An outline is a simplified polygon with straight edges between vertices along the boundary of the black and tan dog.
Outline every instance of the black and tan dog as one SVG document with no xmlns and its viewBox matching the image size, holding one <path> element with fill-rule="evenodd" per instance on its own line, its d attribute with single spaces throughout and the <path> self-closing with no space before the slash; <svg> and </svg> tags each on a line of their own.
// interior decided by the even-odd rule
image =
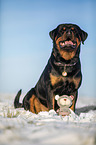
<svg viewBox="0 0 96 145">
<path fill-rule="evenodd" d="M 19 103 L 19 99 L 21 94 L 21 90 L 18 92 L 16 98 L 15 96 L 14 104 L 15 108 L 25 107 L 24 108 L 25 110 L 29 110 L 34 113 L 37 113 L 41 111 L 48 111 L 52 109 L 54 109 L 56 112 L 58 109 L 57 101 L 55 99 L 55 95 L 60 95 L 58 96 L 67 95 L 69 96 L 72 95 L 74 96 L 73 102 L 71 108 L 74 112 L 75 110 L 75 106 L 77 98 L 78 92 L 78 88 L 80 87 L 82 78 L 81 69 L 80 59 L 79 56 L 80 51 L 80 47 L 81 41 L 83 44 L 88 35 L 87 33 L 80 29 L 80 27 L 74 24 L 60 24 L 56 29 L 52 30 L 49 34 L 53 41 L 53 48 L 52 53 L 47 65 L 44 70 L 40 78 L 35 87 L 30 90 L 26 95 L 23 100 L 23 103 Z"/>
</svg>

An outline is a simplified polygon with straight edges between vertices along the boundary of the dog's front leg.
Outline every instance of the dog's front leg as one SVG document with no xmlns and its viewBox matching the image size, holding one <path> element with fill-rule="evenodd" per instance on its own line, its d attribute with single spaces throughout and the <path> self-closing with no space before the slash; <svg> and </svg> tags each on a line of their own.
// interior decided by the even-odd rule
<svg viewBox="0 0 96 145">
<path fill-rule="evenodd" d="M 47 87 L 46 95 L 47 99 L 46 97 L 47 101 L 48 110 L 54 109 L 54 96 L 53 91 L 52 91 L 50 86 Z"/>
<path fill-rule="evenodd" d="M 72 105 L 72 106 L 69 108 L 75 112 L 75 108 L 78 95 L 78 91 L 76 91 L 71 94 L 71 95 L 75 96 L 74 97 Z"/>
</svg>

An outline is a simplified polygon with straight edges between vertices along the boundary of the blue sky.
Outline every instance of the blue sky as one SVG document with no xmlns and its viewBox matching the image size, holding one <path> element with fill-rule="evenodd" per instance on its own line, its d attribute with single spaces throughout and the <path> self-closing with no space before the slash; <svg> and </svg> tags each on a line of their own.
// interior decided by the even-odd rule
<svg viewBox="0 0 96 145">
<path fill-rule="evenodd" d="M 24 93 L 33 87 L 34 87 L 40 76 L 50 56 L 52 48 L 52 41 L 48 33 L 58 25 L 62 23 L 74 23 L 80 26 L 84 30 L 88 33 L 88 38 L 85 42 L 85 45 L 81 45 L 81 53 L 80 55 L 82 67 L 83 79 L 82 85 L 79 90 L 79 96 L 83 97 L 84 96 L 89 96 L 96 97 L 95 91 L 96 81 L 96 76 L 95 78 L 96 70 L 96 42 L 95 44 L 96 38 L 96 1 L 94 0 L 55 0 L 47 0 L 49 1 L 43 0 L 0 0 L 0 6 L 1 4 L 0 13 L 0 32 L 1 30 L 0 37 L 0 93 L 16 93 L 21 87 Z"/>
</svg>

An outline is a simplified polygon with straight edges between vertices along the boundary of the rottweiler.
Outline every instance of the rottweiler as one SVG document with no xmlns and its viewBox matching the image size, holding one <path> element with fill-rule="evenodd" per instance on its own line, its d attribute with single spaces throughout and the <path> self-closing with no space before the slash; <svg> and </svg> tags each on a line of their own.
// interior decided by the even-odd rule
<svg viewBox="0 0 96 145">
<path fill-rule="evenodd" d="M 16 108 L 20 108 L 22 107 L 26 110 L 28 110 L 36 114 L 41 111 L 48 111 L 52 109 L 56 111 L 60 108 L 59 107 L 55 98 L 56 95 L 63 96 L 61 95 L 66 95 L 70 96 L 70 95 L 74 96 L 73 103 L 72 101 L 72 106 L 69 108 L 75 111 L 75 107 L 78 94 L 78 88 L 80 87 L 82 79 L 81 67 L 79 53 L 80 55 L 80 49 L 81 41 L 83 45 L 86 39 L 88 35 L 88 34 L 75 24 L 60 24 L 53 30 L 49 32 L 49 34 L 53 42 L 53 47 L 51 55 L 45 68 L 39 80 L 35 86 L 35 87 L 30 90 L 25 96 L 22 103 L 19 103 L 19 100 L 21 93 L 22 90 L 19 91 L 16 96 L 14 102 L 14 107 Z"/>
</svg>

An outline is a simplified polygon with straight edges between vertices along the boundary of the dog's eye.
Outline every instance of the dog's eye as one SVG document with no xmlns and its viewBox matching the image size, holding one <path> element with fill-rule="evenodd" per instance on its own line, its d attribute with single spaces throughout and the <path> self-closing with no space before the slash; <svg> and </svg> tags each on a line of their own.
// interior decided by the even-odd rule
<svg viewBox="0 0 96 145">
<path fill-rule="evenodd" d="M 74 27 L 72 27 L 71 30 L 74 30 Z"/>
<path fill-rule="evenodd" d="M 63 28 L 64 32 L 66 29 L 64 26 Z"/>
</svg>

